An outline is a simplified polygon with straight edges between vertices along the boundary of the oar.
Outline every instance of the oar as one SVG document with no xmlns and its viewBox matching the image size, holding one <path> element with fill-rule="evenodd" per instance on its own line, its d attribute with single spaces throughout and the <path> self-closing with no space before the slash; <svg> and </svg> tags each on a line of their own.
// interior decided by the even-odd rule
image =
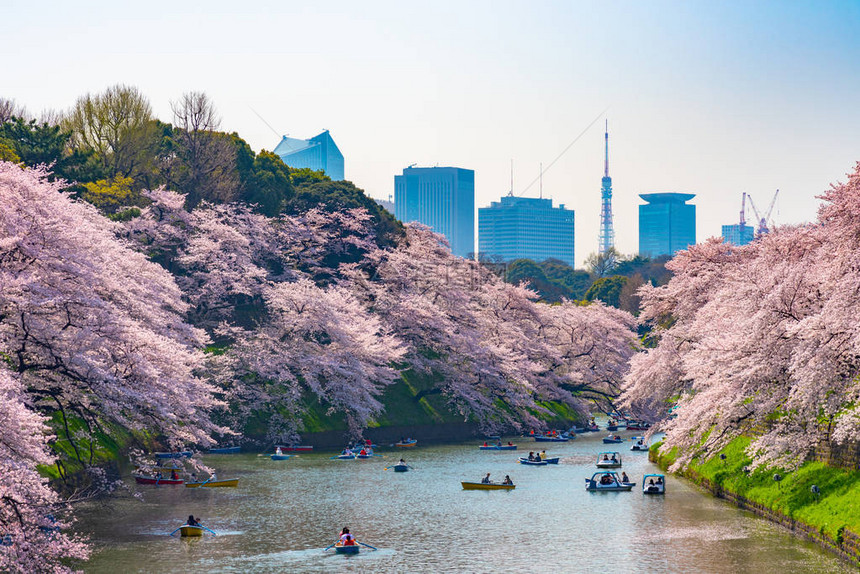
<svg viewBox="0 0 860 574">
<path fill-rule="evenodd" d="M 336 545 L 339 540 L 338 538 L 332 545 L 331 545 L 323 549 L 323 551 L 326 551 L 330 549 Z"/>
<path fill-rule="evenodd" d="M 210 529 L 201 525 L 197 525 L 200 527 L 216 536 L 217 536 L 217 533 Z"/>
<path fill-rule="evenodd" d="M 176 529 L 168 535 L 171 536 L 172 536 L 177 532 L 181 530 L 182 526 L 180 526 L 180 527 Z M 183 526 L 185 526 L 184 524 Z"/>
<path fill-rule="evenodd" d="M 374 550 L 378 550 L 377 548 L 368 544 L 362 543 L 364 542 L 356 541 L 360 544 L 366 547 L 370 548 Z"/>
</svg>

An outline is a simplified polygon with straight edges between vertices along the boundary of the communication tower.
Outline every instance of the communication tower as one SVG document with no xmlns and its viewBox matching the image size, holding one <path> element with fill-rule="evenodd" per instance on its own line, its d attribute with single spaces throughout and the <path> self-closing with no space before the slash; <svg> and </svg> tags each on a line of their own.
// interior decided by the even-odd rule
<svg viewBox="0 0 860 574">
<path fill-rule="evenodd" d="M 598 254 L 603 254 L 614 248 L 614 233 L 611 202 L 612 194 L 612 181 L 609 175 L 608 142 L 608 120 L 606 120 L 605 139 L 605 166 L 601 189 L 601 207 L 600 220 L 599 243 Z"/>
</svg>

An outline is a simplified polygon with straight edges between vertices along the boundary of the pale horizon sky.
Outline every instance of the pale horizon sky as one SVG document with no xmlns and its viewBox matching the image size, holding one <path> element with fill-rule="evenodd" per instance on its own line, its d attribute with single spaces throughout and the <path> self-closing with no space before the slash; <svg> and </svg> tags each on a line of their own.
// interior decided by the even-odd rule
<svg viewBox="0 0 860 574">
<path fill-rule="evenodd" d="M 776 188 L 781 191 L 772 217 L 778 225 L 815 220 L 818 195 L 846 176 L 860 158 L 860 40 L 860 1 L 809 2 L 599 1 L 350 2 L 260 1 L 250 4 L 213 0 L 204 4 L 157 0 L 146 3 L 3 1 L 0 5 L 3 33 L 0 96 L 14 99 L 32 112 L 70 108 L 78 97 L 120 82 L 140 87 L 160 119 L 171 121 L 170 101 L 193 89 L 209 93 L 222 116 L 222 130 L 238 132 L 255 150 L 275 148 L 282 134 L 308 139 L 327 127 L 345 156 L 345 177 L 378 199 L 393 195 L 393 177 L 410 164 L 464 167 L 476 171 L 476 206 L 484 207 L 510 190 L 510 161 L 514 161 L 514 193 L 518 194 L 603 110 L 607 112 L 543 177 L 543 195 L 576 210 L 576 257 L 578 264 L 597 249 L 603 155 L 603 117 L 609 118 L 616 247 L 627 255 L 638 251 L 638 193 L 679 192 L 696 194 L 698 241 L 720 234 L 721 224 L 737 223 L 742 192 L 750 193 L 760 211 L 766 209 Z M 254 114 L 256 110 L 278 133 L 274 133 Z M 537 197 L 537 183 L 525 195 Z"/>
</svg>

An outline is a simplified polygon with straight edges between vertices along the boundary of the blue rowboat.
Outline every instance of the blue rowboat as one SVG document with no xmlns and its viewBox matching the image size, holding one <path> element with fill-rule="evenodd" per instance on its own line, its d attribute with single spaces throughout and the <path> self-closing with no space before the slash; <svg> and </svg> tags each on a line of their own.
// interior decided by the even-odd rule
<svg viewBox="0 0 860 574">
<path fill-rule="evenodd" d="M 155 452 L 154 456 L 159 459 L 184 458 L 190 458 L 194 454 L 190 451 L 181 451 L 177 452 Z"/>
<path fill-rule="evenodd" d="M 544 466 L 548 464 L 548 462 L 542 460 L 540 461 L 529 460 L 526 458 L 521 457 L 518 460 L 520 464 L 536 466 Z"/>
<path fill-rule="evenodd" d="M 229 447 L 209 448 L 209 454 L 233 454 L 240 453 L 242 447 L 238 446 L 232 446 L 234 447 Z"/>
<path fill-rule="evenodd" d="M 615 444 L 623 442 L 623 438 L 619 436 L 615 435 L 609 435 L 609 436 L 602 439 L 604 444 Z"/>
<path fill-rule="evenodd" d="M 290 458 L 291 455 L 281 454 L 274 454 L 270 455 L 271 460 L 276 461 L 286 460 Z"/>
<path fill-rule="evenodd" d="M 395 472 L 406 472 L 410 469 L 409 465 L 405 464 L 397 464 L 392 467 Z"/>
<path fill-rule="evenodd" d="M 570 439 L 560 436 L 555 437 L 547 436 L 537 436 L 536 434 L 535 439 L 536 442 L 568 442 Z"/>
<path fill-rule="evenodd" d="M 334 547 L 335 552 L 339 554 L 358 554 L 360 550 L 359 544 L 350 545 L 344 546 L 337 543 Z"/>
<path fill-rule="evenodd" d="M 507 451 L 517 450 L 517 445 L 482 445 L 478 447 L 481 450 L 509 450 Z"/>
</svg>

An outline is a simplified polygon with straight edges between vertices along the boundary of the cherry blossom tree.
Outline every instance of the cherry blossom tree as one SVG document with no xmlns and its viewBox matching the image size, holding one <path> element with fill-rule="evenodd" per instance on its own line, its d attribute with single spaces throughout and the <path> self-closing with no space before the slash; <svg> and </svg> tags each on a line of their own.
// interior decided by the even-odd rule
<svg viewBox="0 0 860 574">
<path fill-rule="evenodd" d="M 46 446 L 50 437 L 45 424 L 45 419 L 26 406 L 25 394 L 19 380 L 4 366 L 0 365 L 0 421 L 3 430 L 0 434 L 0 505 L 0 572 L 71 572 L 61 561 L 72 559 L 86 559 L 89 554 L 87 545 L 80 539 L 62 532 L 70 524 L 61 518 L 66 511 L 55 492 L 48 487 L 47 482 L 37 471 L 37 465 L 49 465 L 54 462 Z"/>
<path fill-rule="evenodd" d="M 860 304 L 860 220 L 856 217 L 860 195 L 860 164 L 845 184 L 835 185 L 824 197 L 817 224 L 781 228 L 747 246 L 738 247 L 711 241 L 682 252 L 668 264 L 676 276 L 663 288 L 643 288 L 644 318 L 657 324 L 658 346 L 633 359 L 625 394 L 625 403 L 642 412 L 665 414 L 668 403 L 677 402 L 677 418 L 666 422 L 666 448 L 681 447 L 680 466 L 697 456 L 711 454 L 741 433 L 755 436 L 748 450 L 758 465 L 790 465 L 804 460 L 821 437 L 822 429 L 829 429 L 834 440 L 860 440 L 857 400 L 860 396 L 860 325 L 853 310 Z"/>
</svg>

